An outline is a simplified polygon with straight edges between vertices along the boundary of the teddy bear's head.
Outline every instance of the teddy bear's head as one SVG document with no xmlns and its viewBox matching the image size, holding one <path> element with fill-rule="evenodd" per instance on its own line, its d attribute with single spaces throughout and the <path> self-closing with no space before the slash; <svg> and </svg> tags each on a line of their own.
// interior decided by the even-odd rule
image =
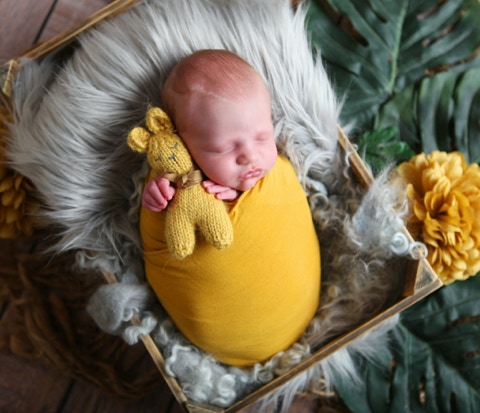
<svg viewBox="0 0 480 413">
<path fill-rule="evenodd" d="M 182 140 L 174 131 L 173 125 L 165 112 L 155 106 L 147 112 L 146 119 L 146 123 L 148 130 L 141 127 L 137 127 L 132 130 L 128 137 L 128 145 L 134 150 L 141 153 L 146 153 L 151 168 L 159 174 L 170 173 L 180 174 L 185 174 L 192 170 L 194 166 L 190 155 Z"/>
</svg>

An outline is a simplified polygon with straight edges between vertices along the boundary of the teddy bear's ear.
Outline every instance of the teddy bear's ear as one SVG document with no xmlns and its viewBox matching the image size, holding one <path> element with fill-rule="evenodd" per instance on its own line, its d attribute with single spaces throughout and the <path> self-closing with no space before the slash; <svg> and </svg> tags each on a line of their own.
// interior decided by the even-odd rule
<svg viewBox="0 0 480 413">
<path fill-rule="evenodd" d="M 130 148 L 136 152 L 145 153 L 147 152 L 148 147 L 151 136 L 148 131 L 141 127 L 136 127 L 131 130 L 128 136 L 127 142 Z"/>
<path fill-rule="evenodd" d="M 157 134 L 161 132 L 173 132 L 174 128 L 172 123 L 170 119 L 166 113 L 161 109 L 157 107 L 153 107 L 147 112 L 146 119 L 146 123 L 149 130 L 154 133 Z"/>
</svg>

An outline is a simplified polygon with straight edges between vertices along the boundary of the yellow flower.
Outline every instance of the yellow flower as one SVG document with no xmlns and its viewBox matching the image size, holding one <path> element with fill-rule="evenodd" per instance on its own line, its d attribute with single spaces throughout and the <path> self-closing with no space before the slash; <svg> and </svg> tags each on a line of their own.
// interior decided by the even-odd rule
<svg viewBox="0 0 480 413">
<path fill-rule="evenodd" d="M 480 269 L 480 167 L 476 164 L 467 165 L 464 155 L 458 152 L 449 153 L 434 151 L 430 155 L 420 154 L 399 166 L 398 173 L 408 182 L 407 193 L 412 206 L 413 213 L 409 224 L 413 235 L 425 243 L 429 251 L 428 260 L 444 284 L 448 284 L 457 280 L 463 280 L 478 273 Z"/>
</svg>

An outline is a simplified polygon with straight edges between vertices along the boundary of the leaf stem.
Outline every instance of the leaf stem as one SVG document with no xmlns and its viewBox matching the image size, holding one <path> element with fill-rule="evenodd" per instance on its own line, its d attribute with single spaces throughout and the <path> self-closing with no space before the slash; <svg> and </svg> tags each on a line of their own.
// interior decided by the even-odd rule
<svg viewBox="0 0 480 413">
<path fill-rule="evenodd" d="M 401 9 L 399 17 L 397 21 L 395 36 L 395 42 L 393 52 L 391 58 L 391 70 L 389 82 L 387 86 L 387 92 L 392 95 L 393 93 L 398 72 L 398 57 L 399 59 L 401 41 L 404 22 L 406 17 L 408 6 L 409 1 L 405 1 Z"/>
</svg>

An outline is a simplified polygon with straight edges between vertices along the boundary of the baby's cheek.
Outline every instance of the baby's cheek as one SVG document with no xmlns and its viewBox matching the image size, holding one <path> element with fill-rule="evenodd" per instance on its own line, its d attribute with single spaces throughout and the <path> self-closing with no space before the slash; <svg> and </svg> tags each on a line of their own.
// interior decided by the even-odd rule
<svg viewBox="0 0 480 413">
<path fill-rule="evenodd" d="M 240 174 L 239 170 L 237 166 L 231 162 L 225 162 L 221 164 L 217 164 L 214 168 L 214 172 L 217 178 L 216 182 L 224 186 L 232 188 L 238 184 Z"/>
</svg>

